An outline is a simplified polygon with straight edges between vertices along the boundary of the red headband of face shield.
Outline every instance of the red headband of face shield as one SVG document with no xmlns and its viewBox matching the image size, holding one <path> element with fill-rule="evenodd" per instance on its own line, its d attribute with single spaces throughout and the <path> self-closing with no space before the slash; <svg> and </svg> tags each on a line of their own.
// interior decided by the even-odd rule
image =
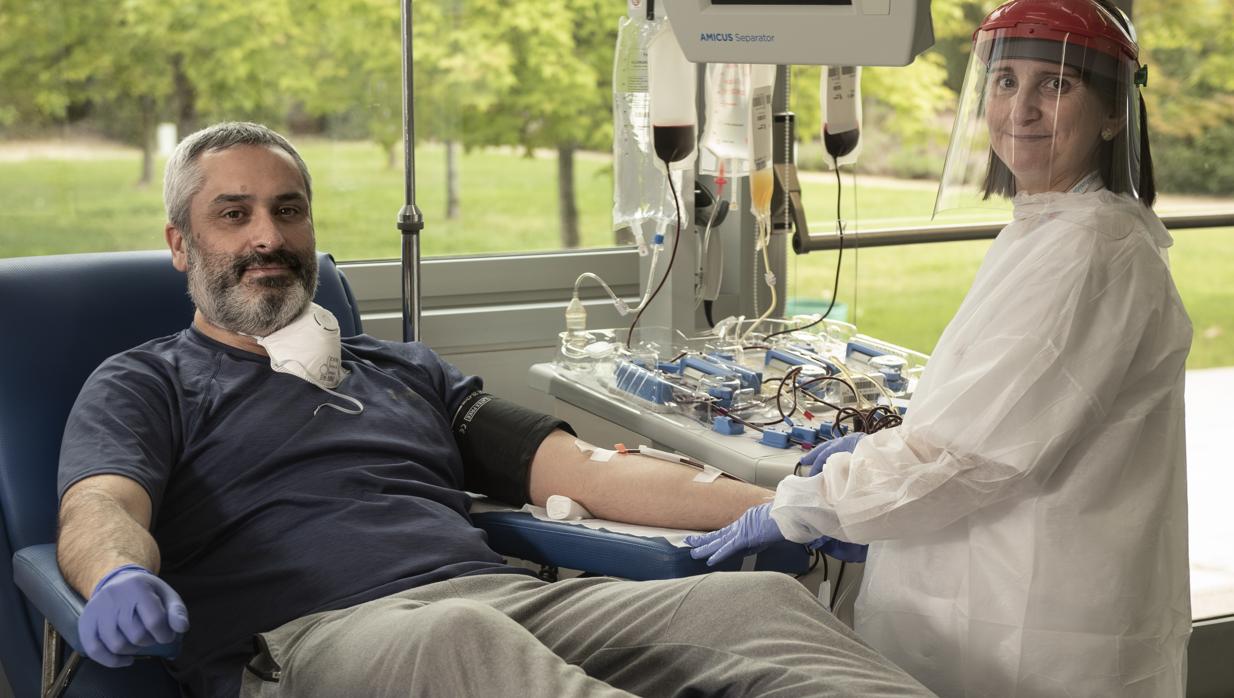
<svg viewBox="0 0 1234 698">
<path fill-rule="evenodd" d="M 1054 43 L 1085 48 L 1091 57 L 1099 54 L 1106 59 L 1102 62 L 1125 60 L 1138 64 L 1138 47 L 1134 38 L 1112 14 L 1092 0 L 1013 0 L 996 9 L 983 21 L 974 34 L 974 50 L 987 64 L 996 44 L 987 37 L 998 36 L 1005 44 L 1027 46 Z"/>
</svg>

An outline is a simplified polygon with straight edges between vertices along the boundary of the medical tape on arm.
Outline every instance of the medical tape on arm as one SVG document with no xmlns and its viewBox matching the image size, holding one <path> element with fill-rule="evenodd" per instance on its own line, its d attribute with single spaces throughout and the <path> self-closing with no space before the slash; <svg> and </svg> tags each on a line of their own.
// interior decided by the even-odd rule
<svg viewBox="0 0 1234 698">
<path fill-rule="evenodd" d="M 606 449 L 598 448 L 584 442 L 576 438 L 575 445 L 581 452 L 589 455 L 589 460 L 600 462 L 608 462 L 616 455 L 617 451 Z"/>
</svg>

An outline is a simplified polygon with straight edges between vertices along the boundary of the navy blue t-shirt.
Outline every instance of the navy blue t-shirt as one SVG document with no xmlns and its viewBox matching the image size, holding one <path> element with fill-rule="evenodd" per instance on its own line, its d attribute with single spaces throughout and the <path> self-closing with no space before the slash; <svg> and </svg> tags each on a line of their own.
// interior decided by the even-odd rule
<svg viewBox="0 0 1234 698">
<path fill-rule="evenodd" d="M 449 427 L 458 404 L 481 385 L 478 378 L 464 376 L 422 344 L 387 343 L 364 335 L 343 340 L 342 361 L 350 374 L 336 390 L 360 400 L 365 408 L 359 416 L 317 406 L 327 402 L 354 407 L 302 379 L 271 370 L 268 358 L 226 346 L 191 328 L 111 357 L 88 378 L 67 424 L 60 458 L 59 495 L 83 477 L 109 473 L 129 477 L 147 489 L 153 505 L 151 532 L 161 550 L 161 576 L 185 599 L 191 626 L 171 671 L 193 696 L 237 695 L 243 664 L 252 656 L 252 635 L 313 612 L 346 607 L 428 583 L 469 574 L 526 571 L 505 565 L 469 518 L 463 464 Z"/>
</svg>

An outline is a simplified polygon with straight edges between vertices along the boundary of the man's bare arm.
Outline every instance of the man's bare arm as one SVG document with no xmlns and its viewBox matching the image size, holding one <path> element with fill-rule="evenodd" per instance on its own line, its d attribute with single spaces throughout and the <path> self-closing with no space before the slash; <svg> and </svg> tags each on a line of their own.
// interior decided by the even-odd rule
<svg viewBox="0 0 1234 698">
<path fill-rule="evenodd" d="M 552 433 L 541 444 L 532 461 L 530 472 L 530 490 L 533 503 L 542 507 L 550 495 L 568 496 L 599 518 L 646 525 L 703 530 L 711 530 L 730 523 L 751 507 L 772 500 L 773 491 L 722 477 L 710 483 L 693 481 L 699 471 L 688 466 L 637 455 L 620 455 L 607 462 L 590 461 L 588 456 L 576 447 L 574 437 L 560 430 Z"/>
<path fill-rule="evenodd" d="M 57 557 L 62 574 L 71 586 L 88 599 L 95 585 L 106 573 L 124 564 L 137 564 L 157 574 L 160 563 L 158 547 L 148 530 L 151 517 L 151 502 L 147 493 L 138 483 L 126 477 L 111 474 L 88 477 L 74 484 L 64 495 L 60 506 Z"/>
</svg>

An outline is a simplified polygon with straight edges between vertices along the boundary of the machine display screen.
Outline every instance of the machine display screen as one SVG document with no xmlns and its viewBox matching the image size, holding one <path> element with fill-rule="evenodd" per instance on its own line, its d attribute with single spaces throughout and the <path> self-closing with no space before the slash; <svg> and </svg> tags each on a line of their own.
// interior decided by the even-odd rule
<svg viewBox="0 0 1234 698">
<path fill-rule="evenodd" d="M 934 42 L 930 11 L 930 0 L 658 0 L 659 4 L 671 19 L 672 29 L 686 58 L 694 63 L 904 66 Z M 629 0 L 636 6 L 642 0 Z"/>
</svg>

